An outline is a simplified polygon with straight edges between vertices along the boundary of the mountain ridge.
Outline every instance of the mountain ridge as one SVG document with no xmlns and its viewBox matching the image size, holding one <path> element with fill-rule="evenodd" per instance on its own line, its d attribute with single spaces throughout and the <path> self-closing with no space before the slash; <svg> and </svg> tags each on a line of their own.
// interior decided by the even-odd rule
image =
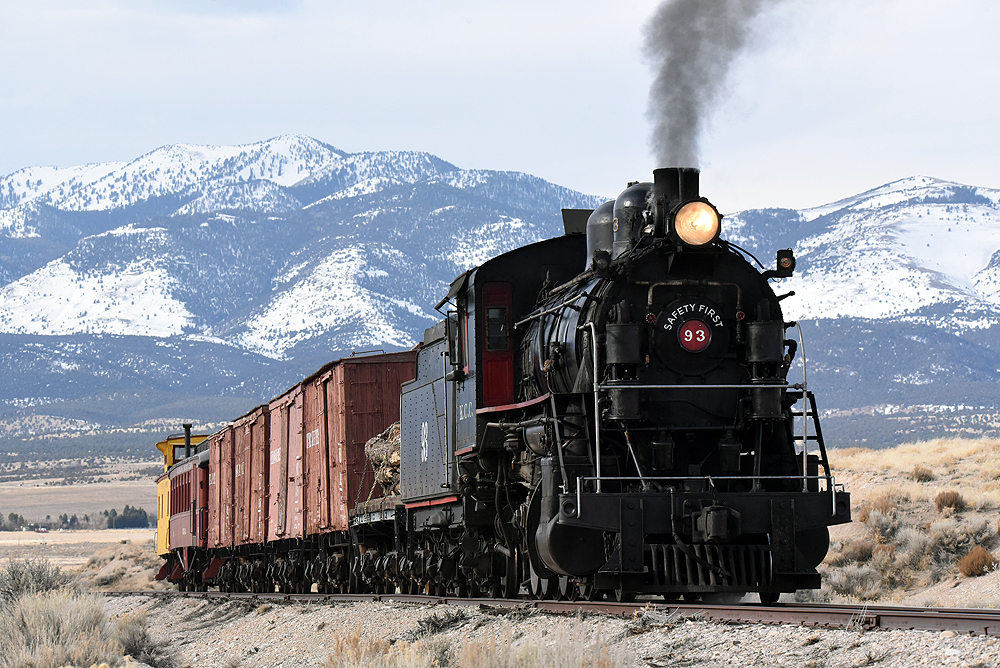
<svg viewBox="0 0 1000 668">
<path fill-rule="evenodd" d="M 432 309 L 455 275 L 509 249 L 563 233 L 559 208 L 591 208 L 605 201 L 519 172 L 462 169 L 430 153 L 409 151 L 345 151 L 306 136 L 285 135 L 234 147 L 163 146 L 130 161 L 62 168 L 26 168 L 0 178 L 0 371 L 14 380 L 0 394 L 0 435 L 6 424 L 38 424 L 24 416 L 60 410 L 65 419 L 117 428 L 163 407 L 189 406 L 184 392 L 204 398 L 196 412 L 208 422 L 231 418 L 233 402 L 253 406 L 330 359 L 356 350 L 408 348 L 421 339 L 423 329 L 441 317 Z M 798 210 L 776 208 L 741 211 L 724 217 L 723 236 L 767 263 L 777 248 L 794 248 L 799 263 L 794 277 L 774 283 L 777 294 L 796 293 L 781 303 L 787 319 L 803 321 L 811 382 L 845 443 L 897 438 L 924 418 L 897 429 L 880 405 L 981 407 L 990 416 L 996 404 L 988 388 L 1000 379 L 1000 191 L 919 176 L 897 180 L 830 204 Z M 84 408 L 110 393 L 146 396 L 151 406 L 122 409 L 120 416 Z M 28 446 L 0 438 L 0 448 L 13 452 Z M 17 435 L 37 445 L 53 434 Z M 987 420 L 973 436 L 1000 430 Z M 77 362 L 66 350 L 89 351 Z"/>
</svg>

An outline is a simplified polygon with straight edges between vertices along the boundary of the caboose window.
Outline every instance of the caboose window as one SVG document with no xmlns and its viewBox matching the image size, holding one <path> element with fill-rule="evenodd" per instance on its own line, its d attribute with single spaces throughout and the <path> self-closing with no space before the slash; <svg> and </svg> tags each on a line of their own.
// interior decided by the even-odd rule
<svg viewBox="0 0 1000 668">
<path fill-rule="evenodd" d="M 498 351 L 507 350 L 509 345 L 509 341 L 507 319 L 507 309 L 504 307 L 489 307 L 487 311 L 486 349 L 490 351 Z"/>
</svg>

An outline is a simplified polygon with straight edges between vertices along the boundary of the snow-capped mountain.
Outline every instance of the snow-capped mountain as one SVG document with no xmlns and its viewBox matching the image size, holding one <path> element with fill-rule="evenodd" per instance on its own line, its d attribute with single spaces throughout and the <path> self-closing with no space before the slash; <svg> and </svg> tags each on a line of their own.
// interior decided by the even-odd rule
<svg viewBox="0 0 1000 668">
<path fill-rule="evenodd" d="M 330 351 L 376 346 L 410 347 L 437 315 L 426 311 L 438 290 L 459 272 L 505 250 L 558 233 L 560 206 L 593 206 L 598 200 L 523 174 L 462 170 L 432 155 L 409 152 L 345 153 L 311 138 L 285 136 L 256 144 L 233 147 L 168 146 L 129 162 L 64 169 L 27 168 L 0 180 L 8 207 L 0 213 L 6 243 L 65 239 L 76 230 L 78 239 L 69 251 L 54 243 L 52 258 L 36 267 L 3 266 L 10 279 L 0 290 L 0 334 L 37 335 L 107 334 L 141 336 L 202 336 L 275 358 L 284 358 L 295 345 L 325 336 Z M 93 231 L 99 220 L 109 229 Z"/>
<path fill-rule="evenodd" d="M 774 284 L 777 293 L 796 293 L 782 302 L 786 318 L 801 321 L 807 334 L 806 344 L 816 389 L 841 422 L 842 435 L 857 443 L 941 433 L 945 429 L 971 435 L 998 434 L 1000 418 L 996 388 L 1000 380 L 1000 191 L 923 177 L 912 177 L 893 182 L 839 202 L 802 211 L 774 209 L 741 212 L 725 219 L 726 236 L 771 265 L 775 248 L 793 247 L 797 260 L 796 276 Z M 919 427 L 921 422 L 937 426 L 930 430 Z"/>
<path fill-rule="evenodd" d="M 0 369 L 8 380 L 0 393 L 0 437 L 26 438 L 23 413 L 56 412 L 77 424 L 130 425 L 180 414 L 212 421 L 233 417 L 232 405 L 252 406 L 333 357 L 356 350 L 410 348 L 440 316 L 432 309 L 456 274 L 510 248 L 562 233 L 560 208 L 591 208 L 603 201 L 520 173 L 462 169 L 427 153 L 393 151 L 348 153 L 308 137 L 286 136 L 235 147 L 165 146 L 129 162 L 62 168 L 26 168 L 0 178 Z M 884 426 L 904 413 L 884 406 L 918 405 L 934 407 L 991 406 L 1000 364 L 1000 192 L 914 176 L 832 204 L 805 210 L 773 209 L 740 212 L 724 218 L 724 235 L 771 266 L 776 248 L 795 248 L 797 275 L 776 285 L 777 293 L 796 292 L 781 305 L 805 329 L 811 386 L 840 425 L 864 424 L 870 436 L 875 414 Z M 133 396 L 133 400 L 110 402 L 106 396 Z"/>
<path fill-rule="evenodd" d="M 65 168 L 27 168 L 0 178 L 0 365 L 8 381 L 0 390 L 0 441 L 7 424 L 26 425 L 19 417 L 24 411 L 83 411 L 75 424 L 131 424 L 150 415 L 156 419 L 183 405 L 188 415 L 210 421 L 232 417 L 232 397 L 241 397 L 247 406 L 265 399 L 325 361 L 356 350 L 410 348 L 440 316 L 432 308 L 455 275 L 500 252 L 561 233 L 561 207 L 595 207 L 601 200 L 520 173 L 461 169 L 428 153 L 396 151 L 348 153 L 307 137 L 287 136 L 236 147 L 166 146 L 128 162 Z M 110 413 L 94 408 L 97 395 L 138 393 L 149 400 L 101 403 Z M 5 431 L 22 438 L 35 429 L 20 426 Z"/>
<path fill-rule="evenodd" d="M 826 319 L 844 317 L 928 322 L 928 308 L 939 314 L 942 306 L 949 308 L 952 316 L 935 324 L 957 331 L 996 325 L 1000 319 L 1000 191 L 966 186 L 925 177 L 915 177 L 897 181 L 834 204 L 803 211 L 776 210 L 745 212 L 727 219 L 727 232 L 739 242 L 756 248 L 765 242 L 768 227 L 786 228 L 785 240 L 793 243 L 798 261 L 798 273 L 781 287 L 797 291 L 796 297 L 787 301 L 790 314 L 797 319 Z"/>
</svg>

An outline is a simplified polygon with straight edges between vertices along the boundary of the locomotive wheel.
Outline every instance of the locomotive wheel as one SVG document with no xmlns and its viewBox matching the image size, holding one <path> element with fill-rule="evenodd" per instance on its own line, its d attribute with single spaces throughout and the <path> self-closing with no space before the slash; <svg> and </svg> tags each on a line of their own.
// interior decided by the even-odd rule
<svg viewBox="0 0 1000 668">
<path fill-rule="evenodd" d="M 554 598 L 559 589 L 559 577 L 548 578 L 542 577 L 536 573 L 534 567 L 529 564 L 530 572 L 530 592 L 533 597 L 540 600 L 549 600 Z"/>
<path fill-rule="evenodd" d="M 578 594 L 578 590 L 575 582 L 570 580 L 569 576 L 560 576 L 558 579 L 558 584 L 556 596 L 558 600 L 576 600 Z"/>
<path fill-rule="evenodd" d="M 764 605 L 772 605 L 777 603 L 780 597 L 780 593 L 774 592 L 759 592 L 758 595 L 760 602 Z"/>
<path fill-rule="evenodd" d="M 519 574 L 520 570 L 518 560 L 518 552 L 512 552 L 511 556 L 506 558 L 506 571 L 505 575 L 502 579 L 501 586 L 502 590 L 501 593 L 503 598 L 510 599 L 516 598 L 520 590 L 521 579 Z"/>
<path fill-rule="evenodd" d="M 614 590 L 615 601 L 621 603 L 628 603 L 634 601 L 636 597 L 636 592 L 634 591 L 619 588 Z"/>
<path fill-rule="evenodd" d="M 746 594 L 746 592 L 721 592 L 723 593 L 707 594 L 703 595 L 702 599 L 705 603 L 719 605 L 736 605 Z"/>
<path fill-rule="evenodd" d="M 578 598 L 592 602 L 601 600 L 606 596 L 606 591 L 595 588 L 592 576 L 578 582 L 577 581 Z"/>
<path fill-rule="evenodd" d="M 356 572 L 352 569 L 349 575 L 348 589 L 348 593 L 352 594 L 356 594 L 361 593 L 360 588 L 360 580 Z"/>
</svg>

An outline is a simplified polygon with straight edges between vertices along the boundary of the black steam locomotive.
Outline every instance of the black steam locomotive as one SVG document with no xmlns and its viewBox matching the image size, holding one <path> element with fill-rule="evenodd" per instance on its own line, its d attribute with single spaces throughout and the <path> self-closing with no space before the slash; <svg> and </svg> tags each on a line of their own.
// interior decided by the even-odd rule
<svg viewBox="0 0 1000 668">
<path fill-rule="evenodd" d="M 594 597 L 609 591 L 620 601 L 651 593 L 667 598 L 732 597 L 755 591 L 763 602 L 775 602 L 780 593 L 821 586 L 816 568 L 829 548 L 828 526 L 850 521 L 849 494 L 834 483 L 811 391 L 786 379 L 797 348 L 768 279 L 791 276 L 796 263 L 791 250 L 777 251 L 776 268 L 759 272 L 740 249 L 720 237 L 721 215 L 699 192 L 697 169 L 659 169 L 652 183 L 637 183 L 592 212 L 564 211 L 567 234 L 506 253 L 458 277 L 438 307 L 448 317 L 427 332 L 418 354 L 416 379 L 401 388 L 401 524 L 392 539 L 359 522 L 354 543 L 395 555 L 391 566 L 382 566 L 403 589 L 515 596 L 525 584 L 533 597 Z"/>
</svg>

